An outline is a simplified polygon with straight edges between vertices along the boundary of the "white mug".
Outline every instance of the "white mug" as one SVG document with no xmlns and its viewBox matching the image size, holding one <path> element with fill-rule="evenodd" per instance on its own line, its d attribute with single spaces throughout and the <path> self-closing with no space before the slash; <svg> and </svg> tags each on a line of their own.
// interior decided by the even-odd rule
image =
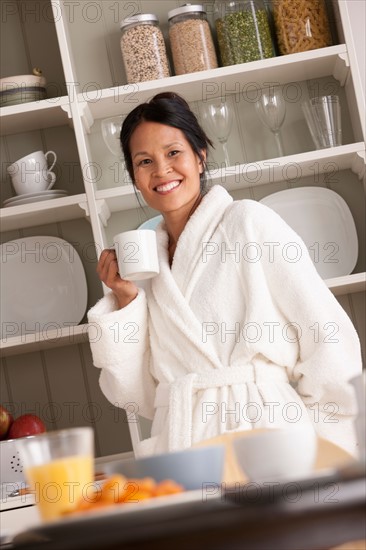
<svg viewBox="0 0 366 550">
<path fill-rule="evenodd" d="M 113 241 L 114 248 L 116 252 L 120 278 L 133 281 L 136 280 L 142 280 L 154 277 L 159 273 L 159 266 L 155 230 L 134 230 L 121 233 L 114 236 Z"/>
<path fill-rule="evenodd" d="M 12 184 L 17 195 L 21 195 L 25 194 L 45 191 L 51 189 L 56 181 L 56 174 L 51 171 L 44 170 L 42 171 L 24 174 L 23 177 L 21 175 L 12 177 Z"/>
</svg>

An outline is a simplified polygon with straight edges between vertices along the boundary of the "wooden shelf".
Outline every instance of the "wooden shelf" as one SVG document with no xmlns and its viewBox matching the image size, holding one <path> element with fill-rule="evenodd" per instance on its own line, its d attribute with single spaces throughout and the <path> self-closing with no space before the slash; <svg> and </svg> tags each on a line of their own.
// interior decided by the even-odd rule
<svg viewBox="0 0 366 550">
<path fill-rule="evenodd" d="M 280 181 L 310 177 L 328 172 L 332 175 L 343 170 L 350 169 L 354 171 L 361 177 L 365 171 L 364 161 L 361 160 L 365 150 L 365 143 L 357 143 L 302 153 L 235 166 L 210 172 L 210 177 L 213 183 L 220 183 L 229 190 L 258 186 Z"/>
<path fill-rule="evenodd" d="M 335 296 L 351 293 L 361 292 L 366 290 L 366 273 L 357 273 L 349 275 L 326 280 L 325 283 Z"/>
<path fill-rule="evenodd" d="M 52 349 L 59 347 L 73 345 L 86 342 L 88 341 L 88 324 L 83 324 L 64 328 L 57 330 L 47 331 L 47 334 L 40 333 L 28 334 L 27 335 L 3 339 L 0 346 L 1 354 L 3 357 L 28 353 L 38 351 Z M 332 292 L 337 295 L 359 292 L 366 290 L 366 273 L 359 273 L 327 280 L 325 282 Z"/>
<path fill-rule="evenodd" d="M 39 101 L 4 107 L 0 108 L 1 133 L 2 135 L 22 133 L 39 129 L 65 125 L 70 122 L 68 111 L 69 109 L 69 101 L 68 97 L 58 97 L 56 98 L 51 98 Z"/>
<path fill-rule="evenodd" d="M 3 357 L 33 352 L 42 350 L 53 349 L 59 347 L 73 345 L 88 341 L 88 324 L 82 324 L 73 326 L 65 327 L 55 330 L 49 331 L 45 334 L 41 333 L 25 334 L 27 335 L 2 339 L 0 346 L 1 354 Z"/>
<path fill-rule="evenodd" d="M 365 150 L 363 142 L 321 150 L 309 152 L 245 164 L 240 164 L 227 168 L 210 171 L 208 179 L 214 184 L 220 184 L 230 191 L 250 187 L 263 185 L 280 181 L 293 177 L 297 179 L 315 175 L 314 173 L 321 174 L 330 171 L 333 175 L 335 169 L 339 171 L 349 169 L 355 169 L 360 161 L 357 155 Z M 133 185 L 124 185 L 117 187 L 96 191 L 96 199 L 105 200 L 110 212 L 117 212 L 139 207 Z M 144 204 L 141 194 L 137 192 L 143 204 Z"/>
<path fill-rule="evenodd" d="M 58 222 L 81 218 L 85 216 L 85 211 L 79 206 L 86 203 L 86 194 L 80 194 L 44 201 L 31 203 L 26 205 L 12 206 L 0 209 L 0 227 L 1 231 L 7 231 Z"/>
<path fill-rule="evenodd" d="M 338 45 L 325 48 L 262 60 L 183 75 L 170 77 L 154 81 L 123 85 L 106 89 L 96 90 L 87 94 L 78 93 L 78 101 L 88 103 L 92 119 L 99 119 L 115 115 L 128 113 L 139 103 L 147 100 L 157 93 L 168 91 L 175 91 L 183 96 L 190 102 L 227 94 L 237 94 L 242 98 L 249 90 L 254 91 L 256 86 L 259 89 L 270 82 L 280 85 L 332 75 L 344 84 L 348 71 L 347 49 L 345 45 Z"/>
<path fill-rule="evenodd" d="M 102 200 L 106 201 L 108 208 L 110 212 L 116 212 L 121 211 L 128 210 L 139 207 L 139 204 L 137 200 L 133 185 L 125 185 L 116 187 L 97 191 L 95 195 L 97 200 Z M 136 190 L 136 192 L 141 200 L 142 204 L 146 204 L 142 197 L 141 193 Z"/>
</svg>

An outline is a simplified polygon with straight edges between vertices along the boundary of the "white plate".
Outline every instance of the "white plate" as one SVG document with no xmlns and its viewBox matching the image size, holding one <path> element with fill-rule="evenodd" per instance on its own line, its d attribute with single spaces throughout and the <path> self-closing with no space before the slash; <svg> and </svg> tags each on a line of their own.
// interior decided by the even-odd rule
<svg viewBox="0 0 366 550">
<path fill-rule="evenodd" d="M 33 196 L 22 195 L 18 197 L 14 197 L 3 202 L 3 207 L 7 207 L 12 206 L 28 204 L 34 202 L 38 202 L 51 199 L 60 198 L 68 195 L 67 191 L 60 190 L 56 190 L 51 194 L 44 194 L 48 192 L 29 194 Z"/>
<path fill-rule="evenodd" d="M 39 191 L 32 193 L 20 194 L 8 199 L 3 202 L 6 203 L 15 200 L 20 199 L 38 196 L 43 195 L 52 195 L 56 193 L 67 193 L 67 191 L 59 189 L 53 189 L 49 190 Z"/>
<path fill-rule="evenodd" d="M 138 228 L 139 229 L 148 229 L 155 230 L 158 224 L 163 220 L 163 216 L 162 215 L 158 215 L 158 216 L 152 218 L 141 224 Z"/>
<path fill-rule="evenodd" d="M 89 536 L 100 537 L 103 532 L 118 529 L 121 533 L 125 533 L 126 540 L 128 540 L 128 533 L 131 523 L 144 526 L 144 521 L 151 525 L 158 521 L 172 521 L 185 516 L 191 516 L 212 508 L 216 509 L 221 504 L 221 488 L 217 487 L 215 494 L 207 490 L 207 498 L 202 489 L 174 494 L 175 495 L 157 497 L 130 504 L 118 504 L 99 509 L 94 512 L 88 512 L 64 518 L 57 521 L 46 523 L 31 528 L 16 536 L 15 541 L 25 543 L 29 540 L 34 542 L 38 540 L 63 541 L 73 541 L 80 537 L 85 538 L 86 529 Z"/>
<path fill-rule="evenodd" d="M 277 212 L 284 220 L 303 240 L 308 249 L 315 266 L 320 276 L 325 279 L 348 275 L 352 272 L 356 264 L 358 255 L 358 239 L 354 221 L 348 206 L 342 197 L 332 190 L 316 187 L 300 187 L 274 193 L 258 201 Z"/>
<path fill-rule="evenodd" d="M 36 236 L 9 241 L 0 246 L 0 259 L 1 279 L 0 283 L 1 297 L 0 309 L 2 338 L 17 336 L 34 332 L 38 332 L 47 337 L 47 331 L 60 330 L 70 325 L 76 325 L 82 320 L 87 306 L 87 284 L 83 266 L 76 250 L 65 240 L 50 236 Z"/>
</svg>

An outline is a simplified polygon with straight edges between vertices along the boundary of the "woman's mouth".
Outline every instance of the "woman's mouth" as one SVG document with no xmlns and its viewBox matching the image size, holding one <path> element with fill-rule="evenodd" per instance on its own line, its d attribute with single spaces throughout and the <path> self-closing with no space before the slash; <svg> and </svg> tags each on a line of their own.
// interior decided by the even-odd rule
<svg viewBox="0 0 366 550">
<path fill-rule="evenodd" d="M 180 186 L 181 182 L 177 180 L 169 182 L 162 184 L 156 187 L 155 190 L 156 191 L 161 194 L 165 194 L 170 192 Z"/>
</svg>

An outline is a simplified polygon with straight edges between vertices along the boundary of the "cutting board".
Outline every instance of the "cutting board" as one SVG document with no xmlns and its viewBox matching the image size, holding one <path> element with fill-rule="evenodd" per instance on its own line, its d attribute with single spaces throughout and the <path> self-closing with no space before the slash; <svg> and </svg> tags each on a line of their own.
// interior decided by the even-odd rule
<svg viewBox="0 0 366 550">
<path fill-rule="evenodd" d="M 232 442 L 236 438 L 249 436 L 254 433 L 253 429 L 246 431 L 228 432 L 210 439 L 205 440 L 195 445 L 194 447 L 223 444 L 226 448 L 226 452 L 224 468 L 223 481 L 228 484 L 239 482 L 248 482 L 247 478 L 237 462 Z M 318 437 L 318 445 L 317 456 L 314 468 L 315 472 L 325 469 L 334 468 L 338 468 L 355 461 L 351 455 L 341 448 L 326 439 Z M 254 431 L 258 433 L 267 430 L 263 429 L 258 429 Z"/>
</svg>

